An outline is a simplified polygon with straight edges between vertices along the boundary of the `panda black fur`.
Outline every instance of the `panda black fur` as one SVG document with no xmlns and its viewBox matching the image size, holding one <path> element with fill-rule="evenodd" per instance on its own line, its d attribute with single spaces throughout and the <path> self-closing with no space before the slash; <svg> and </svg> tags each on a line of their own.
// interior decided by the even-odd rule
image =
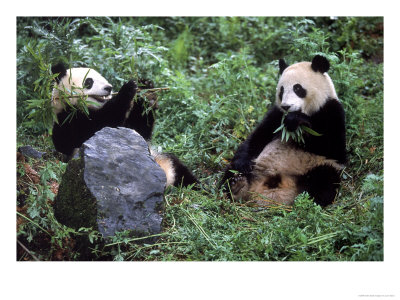
<svg viewBox="0 0 400 300">
<path fill-rule="evenodd" d="M 58 64 L 52 67 L 52 73 L 57 74 L 55 86 L 52 95 L 52 106 L 58 120 L 53 125 L 53 143 L 57 151 L 64 154 L 69 160 L 81 145 L 98 131 L 105 127 L 117 127 L 122 126 L 133 129 L 139 133 L 148 143 L 150 141 L 154 124 L 154 111 L 156 107 L 156 95 L 148 92 L 145 96 L 150 103 L 150 109 L 146 110 L 144 98 L 139 97 L 134 101 L 137 90 L 137 84 L 132 80 L 123 85 L 117 95 L 111 96 L 112 87 L 105 78 L 96 71 L 88 68 L 72 68 L 67 70 L 63 64 Z M 154 158 L 163 169 L 167 176 L 167 185 L 185 186 L 197 183 L 197 179 L 193 175 L 173 154 L 159 153 L 152 152 Z M 87 95 L 88 107 L 88 115 L 78 109 L 73 108 L 77 103 L 79 95 Z M 153 88 L 151 81 L 141 80 L 138 82 L 143 84 L 145 89 Z M 68 98 L 68 105 L 62 95 L 76 95 Z"/>
<path fill-rule="evenodd" d="M 289 205 L 293 204 L 295 197 L 306 190 L 318 205 L 325 206 L 333 202 L 340 182 L 340 173 L 346 161 L 345 113 L 342 106 L 337 97 L 332 81 L 327 73 L 330 65 L 325 57 L 316 55 L 311 62 L 301 62 L 288 66 L 283 60 L 279 60 L 279 65 L 281 77 L 277 85 L 276 100 L 275 105 L 271 108 L 258 126 L 252 133 L 239 147 L 226 171 L 222 180 L 223 185 L 228 182 L 233 199 L 252 200 L 261 205 L 273 202 Z M 303 133 L 304 146 L 290 140 L 286 143 L 281 141 L 281 132 L 273 133 L 280 126 L 284 112 L 287 113 L 284 123 L 287 130 L 294 131 L 301 125 L 306 125 L 323 136 L 317 136 Z M 234 174 L 230 170 L 239 171 Z"/>
<path fill-rule="evenodd" d="M 198 189 L 199 182 L 197 179 L 183 163 L 174 155 L 170 153 L 161 153 L 155 152 L 151 149 L 151 154 L 155 160 L 160 166 L 166 174 L 167 180 L 167 186 L 173 185 L 174 186 L 184 186 L 182 187 L 193 185 L 193 189 Z"/>
</svg>

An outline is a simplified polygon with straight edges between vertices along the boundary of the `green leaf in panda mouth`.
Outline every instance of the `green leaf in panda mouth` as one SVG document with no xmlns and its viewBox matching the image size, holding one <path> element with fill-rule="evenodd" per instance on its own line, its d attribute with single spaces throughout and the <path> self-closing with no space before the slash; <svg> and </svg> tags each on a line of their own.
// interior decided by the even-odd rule
<svg viewBox="0 0 400 300">
<path fill-rule="evenodd" d="M 280 131 L 282 131 L 281 137 L 281 141 L 283 141 L 288 142 L 289 138 L 290 138 L 296 142 L 296 143 L 300 143 L 305 144 L 305 142 L 303 136 L 303 131 L 304 131 L 314 136 L 321 136 L 323 135 L 304 125 L 301 125 L 293 132 L 288 131 L 284 125 L 284 120 L 287 114 L 288 113 L 284 113 L 282 117 L 281 124 L 277 129 L 273 132 L 274 134 Z"/>
</svg>

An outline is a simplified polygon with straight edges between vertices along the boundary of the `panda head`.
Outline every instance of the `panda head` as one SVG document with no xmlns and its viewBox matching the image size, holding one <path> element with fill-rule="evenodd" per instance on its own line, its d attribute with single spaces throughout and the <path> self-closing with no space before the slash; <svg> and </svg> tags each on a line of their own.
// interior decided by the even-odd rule
<svg viewBox="0 0 400 300">
<path fill-rule="evenodd" d="M 111 91 L 112 93 L 112 85 L 102 76 L 95 70 L 88 68 L 76 68 L 66 69 L 63 64 L 58 64 L 52 67 L 52 73 L 59 75 L 55 78 L 56 82 L 52 94 L 52 102 L 53 108 L 56 113 L 62 111 L 65 105 L 61 99 L 66 96 L 71 104 L 75 105 L 80 97 L 83 96 L 87 97 L 89 107 L 93 109 L 97 109 L 104 105 L 104 103 L 112 98 Z"/>
<path fill-rule="evenodd" d="M 319 110 L 325 103 L 329 99 L 337 99 L 337 95 L 332 81 L 327 72 L 330 66 L 329 62 L 324 56 L 316 55 L 311 62 L 301 62 L 288 66 L 283 59 L 279 60 L 279 65 L 281 77 L 278 83 L 276 94 L 276 104 L 283 112 L 293 112 L 298 111 L 307 115 L 311 115 Z"/>
</svg>

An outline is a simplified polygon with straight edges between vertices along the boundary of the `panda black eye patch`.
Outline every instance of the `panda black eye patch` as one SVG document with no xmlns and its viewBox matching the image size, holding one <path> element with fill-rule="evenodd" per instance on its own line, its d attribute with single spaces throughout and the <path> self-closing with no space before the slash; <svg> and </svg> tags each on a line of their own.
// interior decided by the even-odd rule
<svg viewBox="0 0 400 300">
<path fill-rule="evenodd" d="M 299 84 L 295 84 L 293 87 L 293 91 L 295 92 L 297 96 L 301 98 L 305 98 L 307 93 L 307 91 Z"/>
<path fill-rule="evenodd" d="M 87 78 L 84 83 L 84 88 L 89 89 L 91 89 L 93 85 L 94 82 L 92 78 Z"/>
<path fill-rule="evenodd" d="M 284 87 L 282 86 L 281 86 L 279 95 L 279 99 L 282 100 L 283 95 L 284 91 Z"/>
</svg>

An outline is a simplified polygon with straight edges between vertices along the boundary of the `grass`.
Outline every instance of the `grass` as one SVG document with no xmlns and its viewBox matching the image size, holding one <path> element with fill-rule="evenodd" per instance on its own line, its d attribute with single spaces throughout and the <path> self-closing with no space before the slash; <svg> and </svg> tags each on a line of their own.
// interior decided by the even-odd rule
<svg viewBox="0 0 400 300">
<path fill-rule="evenodd" d="M 17 164 L 18 240 L 29 252 L 19 246 L 17 256 L 19 260 L 78 260 L 86 258 L 78 249 L 82 238 L 88 238 L 89 259 L 97 260 L 206 261 L 383 261 L 383 63 L 379 55 L 383 47 L 381 18 L 341 18 L 334 20 L 326 18 L 177 18 L 85 18 L 79 19 L 17 18 L 17 146 L 28 145 L 49 153 L 48 158 L 19 160 Z M 52 116 L 48 109 L 51 86 L 50 65 L 61 61 L 68 65 L 93 67 L 112 83 L 116 90 L 130 78 L 150 77 L 157 87 L 171 87 L 161 93 L 152 143 L 164 151 L 175 153 L 190 167 L 201 181 L 203 189 L 199 191 L 172 188 L 167 191 L 165 202 L 164 230 L 155 245 L 144 244 L 123 232 L 114 237 L 112 241 L 105 243 L 96 231 L 86 227 L 76 231 L 57 223 L 52 210 L 52 200 L 65 166 L 52 151 L 51 136 Z M 283 56 L 288 63 L 311 59 L 315 54 L 322 54 L 330 58 L 332 69 L 330 73 L 346 112 L 349 162 L 342 176 L 342 185 L 334 204 L 325 209 L 316 206 L 306 194 L 299 195 L 293 207 L 274 207 L 262 209 L 228 201 L 217 188 L 217 183 L 234 152 L 265 114 L 274 100 L 278 74 L 277 60 Z"/>
</svg>

